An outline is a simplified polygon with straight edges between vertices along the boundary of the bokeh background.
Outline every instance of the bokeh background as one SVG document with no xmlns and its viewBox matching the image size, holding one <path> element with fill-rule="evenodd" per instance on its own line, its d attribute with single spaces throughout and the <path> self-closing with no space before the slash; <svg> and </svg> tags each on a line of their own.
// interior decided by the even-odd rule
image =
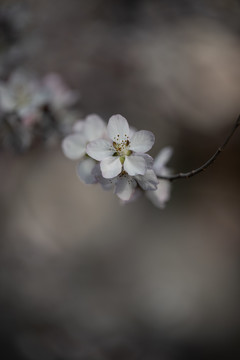
<svg viewBox="0 0 240 360">
<path fill-rule="evenodd" d="M 23 155 L 5 151 L 0 153 L 0 326 L 1 358 L 17 360 L 146 360 L 239 359 L 240 301 L 240 230 L 239 224 L 240 138 L 239 131 L 214 165 L 205 172 L 191 179 L 176 181 L 173 185 L 171 199 L 164 210 L 157 209 L 144 198 L 123 207 L 111 192 L 105 192 L 98 186 L 83 185 L 76 176 L 75 164 L 63 156 L 60 145 L 34 148 Z M 172 145 L 175 151 L 170 165 L 175 171 L 186 171 L 199 166 L 208 159 L 221 143 L 240 112 L 240 2 L 236 0 L 87 0 L 44 0 L 0 1 L 0 10 L 10 6 L 14 6 L 13 17 L 15 25 L 27 18 L 27 24 L 16 39 L 16 49 L 13 55 L 21 65 L 41 76 L 49 72 L 59 72 L 70 87 L 79 91 L 81 114 L 97 113 L 107 121 L 112 114 L 121 113 L 135 128 L 153 131 L 157 139 L 151 154 L 156 155 L 161 147 Z M 3 60 L 11 68 L 12 56 Z M 24 46 L 24 57 L 18 50 Z"/>
</svg>

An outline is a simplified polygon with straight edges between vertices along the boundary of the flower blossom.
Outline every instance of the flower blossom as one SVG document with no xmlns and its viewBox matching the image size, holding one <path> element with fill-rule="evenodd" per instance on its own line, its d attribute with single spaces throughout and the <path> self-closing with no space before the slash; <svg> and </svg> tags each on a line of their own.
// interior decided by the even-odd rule
<svg viewBox="0 0 240 360">
<path fill-rule="evenodd" d="M 121 174 L 130 176 L 143 175 L 146 173 L 148 167 L 145 153 L 151 149 L 154 143 L 155 139 L 154 135 L 150 131 L 140 130 L 142 131 L 137 131 L 131 136 L 130 128 L 126 119 L 120 115 L 115 115 L 110 118 L 107 127 L 107 132 L 110 139 L 100 139 L 90 142 L 87 146 L 87 154 L 92 158 L 100 162 L 100 167 L 103 178 L 111 179 Z"/>
<path fill-rule="evenodd" d="M 79 177 L 84 183 L 88 184 L 92 184 L 98 182 L 94 174 L 93 175 L 93 170 L 97 163 L 94 159 L 87 157 L 86 152 L 87 144 L 92 141 L 96 139 L 103 138 L 106 134 L 106 125 L 102 119 L 98 115 L 92 114 L 87 116 L 85 120 L 80 120 L 74 125 L 73 130 L 74 132 L 63 139 L 62 148 L 65 156 L 73 160 L 81 160 L 78 166 L 77 171 Z"/>
<path fill-rule="evenodd" d="M 120 115 L 115 115 L 111 117 L 107 126 L 99 116 L 95 115 L 88 115 L 84 121 L 78 121 L 73 128 L 73 134 L 67 136 L 62 143 L 62 148 L 65 155 L 72 160 L 80 160 L 77 170 L 78 175 L 83 182 L 87 184 L 92 184 L 99 183 L 104 190 L 112 190 L 118 197 L 122 203 L 128 203 L 136 200 L 141 194 L 145 193 L 150 200 L 159 208 L 163 208 L 170 195 L 170 182 L 160 179 L 156 176 L 167 175 L 171 171 L 165 166 L 172 153 L 172 148 L 164 148 L 159 154 L 155 160 L 149 155 L 145 153 L 152 148 L 154 141 L 154 136 L 151 132 L 143 130 L 139 131 L 129 127 L 127 120 Z"/>
</svg>

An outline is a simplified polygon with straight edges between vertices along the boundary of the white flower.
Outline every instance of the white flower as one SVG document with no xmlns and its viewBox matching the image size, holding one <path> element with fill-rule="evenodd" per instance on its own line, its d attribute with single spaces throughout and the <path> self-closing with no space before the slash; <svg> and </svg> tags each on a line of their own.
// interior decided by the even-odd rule
<svg viewBox="0 0 240 360">
<path fill-rule="evenodd" d="M 155 191 L 146 191 L 146 196 L 151 200 L 153 204 L 159 208 L 164 208 L 166 203 L 169 199 L 170 198 L 171 186 L 170 182 L 167 180 L 159 179 L 159 182 Z M 166 167 L 166 163 L 167 163 L 171 156 L 173 151 L 171 147 L 167 147 L 163 149 L 162 149 L 154 161 L 153 165 L 153 169 L 157 176 L 161 176 L 168 175 L 170 174 L 170 170 Z"/>
<path fill-rule="evenodd" d="M 15 71 L 11 76 L 7 82 L 0 82 L 0 111 L 3 113 L 16 113 L 22 121 L 25 126 L 30 125 L 40 118 L 40 107 L 45 104 L 46 100 L 46 96 L 39 83 L 36 79 L 20 71 Z"/>
<path fill-rule="evenodd" d="M 151 132 L 143 130 L 135 132 L 131 135 L 128 123 L 126 119 L 120 115 L 115 115 L 110 118 L 107 127 L 108 136 L 111 140 L 100 139 L 89 143 L 87 147 L 87 154 L 94 159 L 100 162 L 100 166 L 103 177 L 107 179 L 111 179 L 122 173 L 125 175 L 133 176 L 138 175 L 144 175 L 147 170 L 147 162 L 144 154 L 152 148 L 155 140 L 154 136 Z"/>
<path fill-rule="evenodd" d="M 73 160 L 81 160 L 77 168 L 77 172 L 79 177 L 84 183 L 88 184 L 92 184 L 98 182 L 93 172 L 96 165 L 96 161 L 86 156 L 86 152 L 87 144 L 92 141 L 100 138 L 106 136 L 106 125 L 102 119 L 97 115 L 91 114 L 83 121 L 79 121 L 75 124 L 73 129 L 74 133 L 65 137 L 62 143 L 62 149 L 66 157 L 67 157 Z"/>
</svg>

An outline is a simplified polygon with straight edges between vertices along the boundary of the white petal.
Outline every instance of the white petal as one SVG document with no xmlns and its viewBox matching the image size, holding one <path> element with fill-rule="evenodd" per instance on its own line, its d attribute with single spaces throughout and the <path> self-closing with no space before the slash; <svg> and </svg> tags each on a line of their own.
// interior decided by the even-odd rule
<svg viewBox="0 0 240 360">
<path fill-rule="evenodd" d="M 122 169 L 122 165 L 120 161 L 119 157 L 108 157 L 101 161 L 100 166 L 102 174 L 103 177 L 107 179 L 111 179 L 115 177 L 121 173 Z"/>
<path fill-rule="evenodd" d="M 140 175 L 144 175 L 147 169 L 147 164 L 145 159 L 143 158 L 145 157 L 132 155 L 131 156 L 127 156 L 125 157 L 124 166 L 124 170 L 131 176 Z"/>
<path fill-rule="evenodd" d="M 158 176 L 163 175 L 162 173 L 166 164 L 169 160 L 172 155 L 173 151 L 174 150 L 170 147 L 166 147 L 162 149 L 157 156 L 154 161 L 154 165 L 153 166 L 155 171 Z"/>
<path fill-rule="evenodd" d="M 78 164 L 77 169 L 77 173 L 80 179 L 86 184 L 92 184 L 97 183 L 97 180 L 93 173 L 93 170 L 96 165 L 96 161 L 92 160 L 94 159 L 85 158 Z"/>
<path fill-rule="evenodd" d="M 159 180 L 159 183 L 156 191 L 148 191 L 146 192 L 146 196 L 151 200 L 153 204 L 159 208 L 164 208 L 166 203 L 169 199 L 170 198 L 171 186 L 170 182 L 165 180 Z"/>
<path fill-rule="evenodd" d="M 84 138 L 82 134 L 75 133 L 77 134 L 68 135 L 62 142 L 62 149 L 65 155 L 66 156 L 72 160 L 79 159 L 85 154 L 86 150 L 86 143 Z"/>
<path fill-rule="evenodd" d="M 87 150 L 86 151 L 89 156 L 96 160 L 100 161 L 104 159 L 113 155 L 115 151 L 111 143 L 106 140 L 102 139 L 98 139 L 89 143 L 87 146 Z"/>
<path fill-rule="evenodd" d="M 119 143 L 128 139 L 129 135 L 129 126 L 127 120 L 122 116 L 118 114 L 119 115 L 113 115 L 109 120 L 107 128 L 108 134 L 111 139 L 115 142 Z"/>
<path fill-rule="evenodd" d="M 130 177 L 126 175 L 118 178 L 115 190 L 116 195 L 122 200 L 124 201 L 128 201 L 134 193 L 136 186 L 137 185 L 135 180 Z"/>
<path fill-rule="evenodd" d="M 140 152 L 144 153 L 150 150 L 152 147 L 155 141 L 155 137 L 153 133 L 149 131 L 143 130 L 139 131 L 137 131 L 133 136 L 130 141 L 130 149 L 136 152 Z"/>
<path fill-rule="evenodd" d="M 146 175 L 139 175 L 135 176 L 135 178 L 140 186 L 143 190 L 157 190 L 157 187 L 159 182 L 154 171 L 150 169 L 148 169 L 145 174 Z"/>
<path fill-rule="evenodd" d="M 91 141 L 98 139 L 102 137 L 106 134 L 107 130 L 106 125 L 104 122 L 99 116 L 95 114 L 90 114 L 92 115 L 87 116 L 85 122 L 84 130 L 84 134 L 86 138 L 86 140 L 90 142 Z"/>
</svg>

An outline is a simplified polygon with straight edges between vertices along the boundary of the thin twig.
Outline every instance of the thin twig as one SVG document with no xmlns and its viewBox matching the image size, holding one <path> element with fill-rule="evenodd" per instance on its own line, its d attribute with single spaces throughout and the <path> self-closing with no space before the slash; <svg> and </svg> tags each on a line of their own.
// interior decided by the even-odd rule
<svg viewBox="0 0 240 360">
<path fill-rule="evenodd" d="M 224 149 L 234 134 L 240 124 L 240 114 L 229 135 L 227 137 L 224 142 L 217 150 L 211 158 L 207 161 L 200 167 L 191 171 L 184 173 L 180 173 L 172 175 L 160 176 L 158 176 L 159 179 L 163 179 L 167 180 L 172 181 L 179 179 L 186 179 L 196 175 L 201 172 L 205 170 L 207 168 L 212 164 L 213 164 L 216 159 Z"/>
</svg>

